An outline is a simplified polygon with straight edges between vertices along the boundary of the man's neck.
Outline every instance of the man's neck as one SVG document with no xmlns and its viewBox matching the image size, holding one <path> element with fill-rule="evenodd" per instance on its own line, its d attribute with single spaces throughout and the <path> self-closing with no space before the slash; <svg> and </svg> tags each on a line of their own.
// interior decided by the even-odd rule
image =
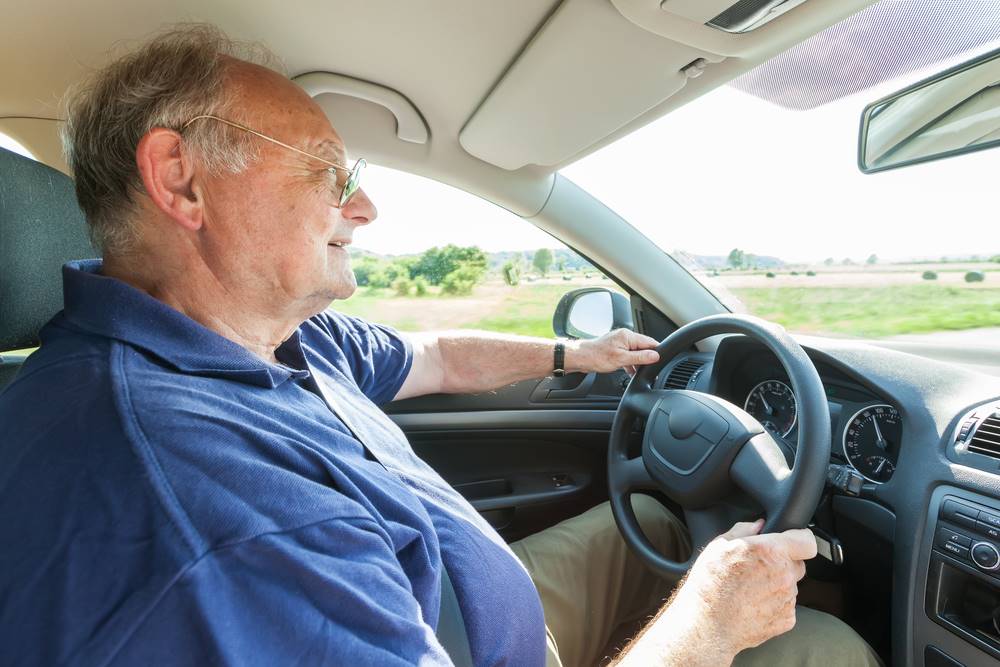
<svg viewBox="0 0 1000 667">
<path fill-rule="evenodd" d="M 234 342 L 266 361 L 276 364 L 275 349 L 295 331 L 304 318 L 294 315 L 277 316 L 255 301 L 252 295 L 240 293 L 221 284 L 207 267 L 200 265 L 179 270 L 162 272 L 156 275 L 149 271 L 149 266 L 156 266 L 158 262 L 136 258 L 106 258 L 103 263 L 102 274 L 119 280 L 148 294 L 209 329 Z"/>
</svg>

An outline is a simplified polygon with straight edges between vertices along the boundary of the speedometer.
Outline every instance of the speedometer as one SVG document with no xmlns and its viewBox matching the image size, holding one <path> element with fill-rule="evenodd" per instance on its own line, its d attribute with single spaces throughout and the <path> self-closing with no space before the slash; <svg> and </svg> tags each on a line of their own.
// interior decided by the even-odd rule
<svg viewBox="0 0 1000 667">
<path fill-rule="evenodd" d="M 783 438 L 791 432 L 795 425 L 797 417 L 797 406 L 794 394 L 789 386 L 778 380 L 767 380 L 756 385 L 749 393 L 745 402 L 744 409 L 767 429 Z"/>
<path fill-rule="evenodd" d="M 850 463 L 859 473 L 870 481 L 880 483 L 888 481 L 894 472 L 901 441 L 902 427 L 900 413 L 890 405 L 879 404 L 865 407 L 854 414 L 847 424 L 844 434 L 844 453 Z"/>
</svg>

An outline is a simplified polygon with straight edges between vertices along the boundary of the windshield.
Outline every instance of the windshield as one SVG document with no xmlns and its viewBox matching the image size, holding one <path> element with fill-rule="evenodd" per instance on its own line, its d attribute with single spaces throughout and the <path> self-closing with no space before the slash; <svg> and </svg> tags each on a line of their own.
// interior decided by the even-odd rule
<svg viewBox="0 0 1000 667">
<path fill-rule="evenodd" d="M 950 340 L 955 332 L 1000 325 L 1000 237 L 996 233 L 994 196 L 1000 152 L 985 152 L 875 175 L 862 175 L 857 166 L 858 121 L 864 105 L 952 65 L 998 47 L 1000 6 L 992 2 L 882 2 L 751 72 L 563 170 L 563 174 L 595 195 L 687 267 L 729 307 L 776 321 L 795 332 L 882 339 Z M 976 331 L 968 336 L 984 342 L 993 332 Z M 938 16 L 931 10 L 945 6 L 950 15 Z"/>
</svg>

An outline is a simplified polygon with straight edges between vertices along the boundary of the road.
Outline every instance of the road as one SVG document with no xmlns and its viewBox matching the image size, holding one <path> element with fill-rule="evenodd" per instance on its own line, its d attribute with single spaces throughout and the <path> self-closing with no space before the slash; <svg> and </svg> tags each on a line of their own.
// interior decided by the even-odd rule
<svg viewBox="0 0 1000 667">
<path fill-rule="evenodd" d="M 949 331 L 926 334 L 909 334 L 867 341 L 874 345 L 911 353 L 958 365 L 982 373 L 1000 376 L 1000 328 L 991 327 L 959 331 Z"/>
</svg>

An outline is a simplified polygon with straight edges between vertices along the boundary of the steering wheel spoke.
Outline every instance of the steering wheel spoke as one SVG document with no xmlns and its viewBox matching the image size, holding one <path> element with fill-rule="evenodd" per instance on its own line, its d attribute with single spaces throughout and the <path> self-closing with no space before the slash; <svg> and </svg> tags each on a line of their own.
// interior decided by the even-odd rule
<svg viewBox="0 0 1000 667">
<path fill-rule="evenodd" d="M 659 390 L 640 388 L 635 391 L 629 392 L 622 398 L 620 409 L 624 409 L 637 417 L 645 418 L 649 416 L 660 399 L 673 391 L 671 390 Z"/>
<path fill-rule="evenodd" d="M 621 463 L 622 471 L 622 481 L 625 488 L 630 491 L 651 490 L 657 489 L 657 485 L 650 475 L 641 456 L 636 458 L 627 460 Z"/>
<path fill-rule="evenodd" d="M 787 486 L 791 473 L 784 454 L 770 434 L 765 431 L 755 436 L 745 443 L 732 462 L 729 475 L 735 484 L 762 507 L 766 515 L 770 516 L 780 508 L 788 494 Z"/>
</svg>

